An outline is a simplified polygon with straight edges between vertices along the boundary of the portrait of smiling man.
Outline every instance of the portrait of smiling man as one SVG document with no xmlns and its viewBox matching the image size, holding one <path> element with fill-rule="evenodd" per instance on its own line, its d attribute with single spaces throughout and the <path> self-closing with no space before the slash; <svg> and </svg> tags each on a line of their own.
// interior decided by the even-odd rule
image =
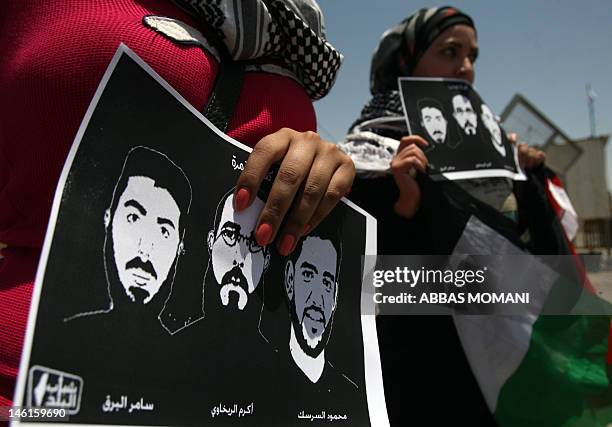
<svg viewBox="0 0 612 427">
<path fill-rule="evenodd" d="M 341 295 L 339 274 L 342 260 L 341 220 L 337 214 L 334 222 L 332 213 L 329 218 L 299 240 L 293 253 L 283 261 L 283 282 L 289 317 L 289 325 L 277 353 L 280 360 L 279 366 L 282 392 L 288 402 L 287 411 L 295 416 L 303 408 L 304 402 L 308 402 L 314 408 L 324 408 L 337 411 L 346 411 L 358 402 L 359 385 L 345 374 L 343 360 L 330 360 L 330 358 L 353 357 L 347 351 L 344 331 L 339 329 L 332 340 L 332 331 Z"/>
<path fill-rule="evenodd" d="M 338 277 L 342 254 L 340 238 L 337 230 L 324 222 L 299 241 L 295 250 L 286 261 L 284 269 L 284 283 L 291 321 L 289 340 L 289 352 L 296 368 L 312 383 L 326 382 L 330 376 L 335 376 L 334 369 L 325 358 L 325 350 L 331 335 L 334 316 L 337 306 L 339 287 Z"/>
</svg>

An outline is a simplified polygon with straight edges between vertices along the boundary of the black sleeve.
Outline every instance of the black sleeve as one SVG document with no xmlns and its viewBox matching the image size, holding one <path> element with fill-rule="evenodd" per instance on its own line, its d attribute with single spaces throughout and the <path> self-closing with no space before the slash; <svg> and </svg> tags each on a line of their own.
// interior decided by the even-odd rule
<svg viewBox="0 0 612 427">
<path fill-rule="evenodd" d="M 410 221 L 394 213 L 394 205 L 399 195 L 398 190 L 392 175 L 388 174 L 380 177 L 370 178 L 356 177 L 349 198 L 377 219 L 377 228 L 378 254 L 384 255 L 417 254 L 431 253 L 430 240 L 427 229 L 423 227 L 422 218 L 419 211 Z"/>
</svg>

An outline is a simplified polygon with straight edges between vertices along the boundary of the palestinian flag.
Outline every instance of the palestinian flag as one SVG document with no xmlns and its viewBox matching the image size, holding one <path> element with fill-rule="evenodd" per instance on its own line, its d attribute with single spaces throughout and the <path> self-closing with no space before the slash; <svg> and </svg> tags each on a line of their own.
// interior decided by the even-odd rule
<svg viewBox="0 0 612 427">
<path fill-rule="evenodd" d="M 533 311 L 524 316 L 455 316 L 454 321 L 463 349 L 487 404 L 500 426 L 605 426 L 612 421 L 612 396 L 606 362 L 610 324 L 610 316 L 571 315 L 565 316 L 540 315 L 551 294 L 571 283 L 578 284 L 577 292 L 582 292 L 586 277 L 584 270 L 575 254 L 575 262 L 565 263 L 562 267 L 551 266 L 558 274 L 558 279 L 540 301 L 532 301 Z M 487 205 L 473 198 L 453 182 L 434 182 L 425 177 L 420 177 L 420 185 L 423 196 L 421 207 L 415 220 L 422 228 L 429 230 L 430 238 L 435 244 L 432 253 L 463 253 L 462 241 L 469 241 L 484 254 L 501 254 L 506 248 L 535 255 L 572 255 L 573 251 L 555 211 L 547 197 L 546 178 L 551 172 L 541 168 L 537 172 L 529 173 L 527 182 L 514 182 L 519 211 L 518 225 Z"/>
<path fill-rule="evenodd" d="M 575 236 L 578 226 L 577 215 L 566 192 L 560 179 L 549 170 L 545 170 L 546 192 L 549 200 L 559 220 L 563 226 L 570 250 L 573 255 L 577 256 L 574 246 L 571 242 Z M 584 287 L 595 294 L 595 289 L 586 275 L 585 268 L 578 259 L 578 266 L 584 274 Z M 612 365 L 612 324 L 610 330 L 607 361 L 608 365 Z"/>
<path fill-rule="evenodd" d="M 470 195 L 453 181 L 433 181 L 423 174 L 417 177 L 421 191 L 421 207 L 410 222 L 394 214 L 390 208 L 398 198 L 396 186 L 391 175 L 357 176 L 350 198 L 377 218 L 379 255 L 448 255 L 458 251 L 463 238 L 477 230 L 482 250 L 467 254 L 500 254 L 509 247 L 522 254 L 566 256 L 564 266 L 551 266 L 559 275 L 561 283 L 553 283 L 541 301 L 533 301 L 533 309 L 527 316 L 379 316 L 377 321 L 387 407 L 392 425 L 409 425 L 420 419 L 430 419 L 430 425 L 452 425 L 456 423 L 483 426 L 605 426 L 612 421 L 612 397 L 606 362 L 610 316 L 555 316 L 541 315 L 547 296 L 558 288 L 571 288 L 585 296 L 589 295 L 584 269 L 578 257 L 572 258 L 572 249 L 546 192 L 546 177 L 552 173 L 543 168 L 528 174 L 528 181 L 514 183 L 514 193 L 517 199 L 518 213 L 516 221 Z"/>
</svg>

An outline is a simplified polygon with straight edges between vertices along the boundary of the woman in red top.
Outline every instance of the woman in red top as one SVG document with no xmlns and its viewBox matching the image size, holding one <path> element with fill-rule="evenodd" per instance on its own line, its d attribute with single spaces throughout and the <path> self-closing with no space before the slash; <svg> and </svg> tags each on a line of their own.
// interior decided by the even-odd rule
<svg viewBox="0 0 612 427">
<path fill-rule="evenodd" d="M 281 167 L 256 230 L 257 242 L 265 246 L 275 240 L 281 254 L 290 254 L 298 237 L 321 221 L 350 187 L 355 173 L 352 162 L 332 144 L 322 141 L 314 132 L 316 123 L 312 100 L 324 96 L 332 85 L 342 56 L 325 40 L 319 7 L 310 1 L 260 1 L 245 3 L 239 12 L 223 5 L 198 8 L 186 1 L 116 0 L 97 2 L 73 0 L 54 2 L 40 0 L 23 4 L 17 1 L 4 2 L 0 9 L 0 95 L 0 242 L 5 245 L 0 263 L 0 406 L 11 405 L 37 264 L 57 182 L 67 154 L 95 90 L 119 44 L 123 42 L 133 50 L 195 107 L 202 110 L 212 89 L 219 66 L 212 40 L 222 40 L 231 58 L 247 63 L 244 82 L 227 134 L 255 149 L 237 184 L 236 209 L 241 210 L 249 206 L 263 177 L 272 163 L 281 162 Z M 303 47 L 317 46 L 320 55 L 304 55 Z M 295 196 L 296 204 L 281 229 L 280 224 Z M 292 28 L 301 28 L 299 38 L 288 32 Z M 305 194 L 297 192 L 301 188 L 313 189 Z M 235 19 L 234 13 L 245 19 Z"/>
</svg>

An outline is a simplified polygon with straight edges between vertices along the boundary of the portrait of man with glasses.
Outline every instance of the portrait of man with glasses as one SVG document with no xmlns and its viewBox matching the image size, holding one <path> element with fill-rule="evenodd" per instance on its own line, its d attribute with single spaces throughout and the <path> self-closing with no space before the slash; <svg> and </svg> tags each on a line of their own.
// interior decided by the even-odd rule
<svg viewBox="0 0 612 427">
<path fill-rule="evenodd" d="M 249 301 L 249 297 L 257 288 L 270 261 L 270 254 L 268 249 L 257 244 L 254 237 L 254 230 L 259 214 L 266 203 L 257 196 L 249 208 L 241 212 L 235 212 L 233 206 L 233 188 L 222 199 L 218 205 L 215 215 L 214 228 L 208 232 L 207 243 L 210 257 L 206 275 L 205 286 L 215 286 L 215 290 L 206 295 L 217 295 L 217 300 L 222 306 L 230 309 L 245 310 Z M 205 301 L 207 306 L 213 302 Z"/>
<path fill-rule="evenodd" d="M 269 344 L 258 329 L 263 302 L 264 275 L 269 266 L 271 256 L 268 248 L 259 246 L 255 240 L 254 231 L 260 213 L 265 204 L 259 194 L 248 209 L 236 213 L 233 206 L 234 187 L 222 196 L 216 208 L 212 227 L 205 235 L 205 244 L 209 254 L 203 285 L 203 319 L 180 334 L 178 346 L 187 349 L 186 370 L 193 372 L 193 382 L 203 391 L 214 389 L 214 394 L 202 394 L 200 398 L 213 404 L 220 402 L 248 402 L 247 405 L 254 401 L 258 411 L 263 409 L 263 388 L 272 381 L 269 373 L 274 368 Z"/>
</svg>

